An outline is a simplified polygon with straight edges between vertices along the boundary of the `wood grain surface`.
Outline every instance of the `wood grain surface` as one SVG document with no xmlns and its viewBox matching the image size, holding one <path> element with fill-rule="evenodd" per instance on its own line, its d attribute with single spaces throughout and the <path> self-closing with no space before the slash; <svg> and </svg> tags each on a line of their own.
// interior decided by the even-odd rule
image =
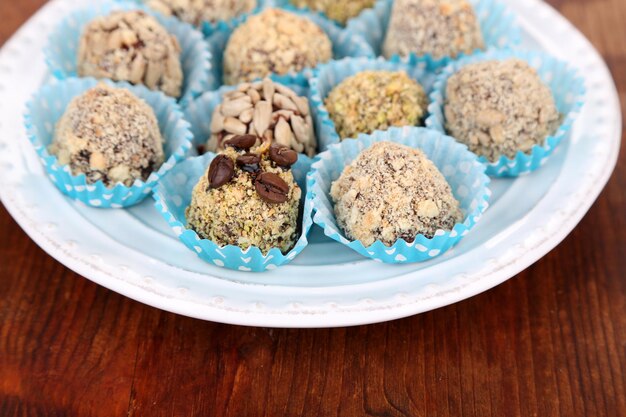
<svg viewBox="0 0 626 417">
<path fill-rule="evenodd" d="M 23 416 L 222 416 L 381 416 L 481 416 L 626 416 L 626 151 L 623 146 L 616 174 L 591 210 L 570 236 L 557 248 L 526 271 L 497 288 L 466 301 L 422 315 L 383 324 L 331 330 L 279 330 L 239 327 L 205 322 L 167 313 L 138 303 L 103 288 L 71 272 L 38 249 L 0 205 L 0 377 L 0 417 Z M 553 4 L 589 37 L 608 61 L 618 86 L 623 107 L 626 97 L 626 0 L 551 0 Z M 0 44 L 4 41 L 45 1 L 41 0 L 0 0 Z"/>
</svg>

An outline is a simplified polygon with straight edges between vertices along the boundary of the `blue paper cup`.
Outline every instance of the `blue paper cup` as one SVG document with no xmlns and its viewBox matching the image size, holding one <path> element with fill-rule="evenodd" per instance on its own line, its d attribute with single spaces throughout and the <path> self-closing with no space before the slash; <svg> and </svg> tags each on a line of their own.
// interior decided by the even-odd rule
<svg viewBox="0 0 626 417">
<path fill-rule="evenodd" d="M 521 42 L 521 30 L 517 23 L 514 13 L 500 0 L 469 0 L 473 7 L 479 22 L 486 48 L 501 48 L 515 46 Z M 385 0 L 375 9 L 375 13 L 369 13 L 360 21 L 348 25 L 347 29 L 351 32 L 365 37 L 371 45 L 377 55 L 382 55 L 382 48 L 388 29 L 394 1 L 390 0 Z M 445 66 L 453 60 L 451 57 L 435 58 L 429 55 L 421 56 L 412 54 L 402 59 L 408 63 L 425 62 L 430 69 L 439 69 Z M 466 54 L 460 54 L 458 59 Z"/>
<path fill-rule="evenodd" d="M 185 215 L 186 208 L 190 205 L 193 189 L 201 176 L 205 174 L 208 167 L 216 154 L 212 153 L 207 153 L 199 157 L 191 158 L 175 167 L 161 182 L 153 195 L 156 201 L 155 206 L 180 240 L 203 260 L 214 265 L 236 270 L 258 272 L 274 269 L 293 260 L 308 244 L 307 236 L 312 225 L 312 207 L 311 202 L 305 200 L 306 173 L 309 169 L 308 162 L 299 160 L 292 168 L 293 175 L 302 190 L 301 206 L 303 211 L 299 237 L 294 247 L 287 254 L 283 254 L 278 248 L 273 248 L 265 255 L 258 247 L 252 246 L 245 250 L 233 245 L 221 246 L 210 240 L 200 238 L 195 231 L 187 227 L 187 221 Z"/>
<path fill-rule="evenodd" d="M 349 58 L 320 65 L 315 71 L 314 77 L 310 81 L 309 98 L 313 112 L 315 126 L 318 133 L 319 149 L 323 151 L 333 144 L 339 143 L 341 139 L 337 132 L 335 124 L 328 112 L 324 103 L 325 99 L 332 90 L 345 79 L 363 71 L 372 70 L 405 71 L 409 77 L 419 82 L 428 96 L 435 80 L 435 73 L 428 71 L 425 65 L 416 63 L 410 64 L 401 61 L 397 56 L 389 60 L 379 58 L 375 60 L 364 58 Z"/>
<path fill-rule="evenodd" d="M 232 27 L 237 25 L 241 20 L 246 18 L 248 15 L 256 13 L 269 4 L 271 0 L 257 0 L 257 6 L 251 11 L 247 13 L 244 13 L 231 19 L 225 20 L 220 20 L 216 22 L 203 21 L 199 26 L 199 29 L 201 29 L 205 37 L 211 36 L 218 28 L 223 27 Z M 127 0 L 140 5 L 145 5 L 147 2 L 147 0 Z"/>
<path fill-rule="evenodd" d="M 119 208 L 131 206 L 140 202 L 151 193 L 153 188 L 175 164 L 183 159 L 190 148 L 192 138 L 188 123 L 183 118 L 181 110 L 176 102 L 162 93 L 151 91 L 142 86 L 132 86 L 127 83 L 116 83 L 105 81 L 109 85 L 128 89 L 152 107 L 158 120 L 160 130 L 164 138 L 165 161 L 157 171 L 151 173 L 146 181 L 137 180 L 129 187 L 119 183 L 109 189 L 101 180 L 92 184 L 87 182 L 85 174 L 73 175 L 68 165 L 60 165 L 56 156 L 49 154 L 47 148 L 53 141 L 55 127 L 71 100 L 91 88 L 97 85 L 99 81 L 91 78 L 68 78 L 68 79 L 43 86 L 26 105 L 25 124 L 28 137 L 35 149 L 50 179 L 59 190 L 73 199 L 78 200 L 92 207 L 109 208 Z"/>
<path fill-rule="evenodd" d="M 392 128 L 386 131 L 377 131 L 370 135 L 359 135 L 358 140 L 343 141 L 339 144 L 331 145 L 328 150 L 318 155 L 307 178 L 307 199 L 312 201 L 314 212 L 314 222 L 324 229 L 326 235 L 354 250 L 364 256 L 385 263 L 410 263 L 426 261 L 444 253 L 462 239 L 479 220 L 488 206 L 488 201 L 491 193 L 488 187 L 490 180 L 485 174 L 485 168 L 467 148 L 453 139 L 430 129 L 414 127 Z M 333 202 L 329 194 L 333 180 L 337 180 L 343 171 L 361 152 L 377 142 L 388 141 L 402 144 L 422 150 L 425 154 L 437 167 L 447 180 L 455 197 L 459 201 L 464 217 L 463 223 L 457 223 L 451 231 L 439 230 L 431 239 L 419 234 L 411 244 L 399 238 L 393 246 L 386 246 L 380 240 L 367 247 L 357 240 L 349 240 L 336 221 Z"/>
<path fill-rule="evenodd" d="M 585 88 L 584 81 L 575 69 L 543 52 L 533 51 L 507 50 L 493 50 L 488 52 L 465 58 L 451 64 L 438 76 L 430 98 L 429 117 L 426 121 L 426 126 L 446 134 L 444 109 L 447 82 L 450 77 L 464 66 L 473 63 L 494 60 L 504 60 L 514 58 L 523 60 L 536 70 L 543 81 L 551 89 L 558 110 L 563 117 L 563 121 L 555 133 L 545 139 L 543 145 L 534 145 L 529 154 L 518 151 L 513 160 L 503 155 L 495 163 L 480 155 L 479 160 L 487 165 L 487 174 L 494 177 L 515 177 L 536 170 L 547 162 L 548 158 L 563 139 L 567 137 L 584 103 Z"/>
<path fill-rule="evenodd" d="M 194 148 L 196 149 L 200 146 L 206 143 L 211 135 L 211 129 L 210 129 L 213 112 L 218 105 L 222 102 L 224 94 L 234 90 L 237 86 L 226 86 L 214 91 L 207 92 L 189 104 L 189 106 L 184 110 L 185 118 L 191 123 L 191 130 L 194 137 Z M 286 85 L 299 95 L 306 96 L 308 91 L 306 87 L 295 85 Z M 299 154 L 299 161 L 310 166 L 314 160 L 304 154 Z"/>
<path fill-rule="evenodd" d="M 78 47 L 83 27 L 97 17 L 107 15 L 116 10 L 135 10 L 140 9 L 156 17 L 166 30 L 177 38 L 181 48 L 181 63 L 184 76 L 182 92 L 179 102 L 184 105 L 194 98 L 198 96 L 209 87 L 211 78 L 211 60 L 210 49 L 202 34 L 191 26 L 174 18 L 167 18 L 142 6 L 132 3 L 124 3 L 111 1 L 78 10 L 63 19 L 50 36 L 44 51 L 48 68 L 55 77 L 59 79 L 78 76 L 77 67 Z"/>
<path fill-rule="evenodd" d="M 346 20 L 345 25 L 330 18 L 323 11 L 313 11 L 311 12 L 317 13 L 334 22 L 339 26 L 344 26 L 350 30 L 360 33 L 372 46 L 376 39 L 384 37 L 384 28 L 381 22 L 389 21 L 388 13 L 392 10 L 387 4 L 393 0 L 377 0 L 371 8 L 363 9 L 358 15 Z M 275 7 L 287 8 L 294 7 L 292 1 L 288 0 L 270 0 Z M 302 7 L 301 10 L 311 11 L 309 7 Z"/>
<path fill-rule="evenodd" d="M 365 38 L 371 46 L 375 48 L 380 39 L 384 39 L 390 17 L 393 0 L 377 0 L 373 8 L 364 10 L 355 18 L 348 20 L 345 28 L 352 33 L 359 34 Z M 378 55 L 381 54 L 374 49 L 375 53 Z"/>
<path fill-rule="evenodd" d="M 331 41 L 333 57 L 339 59 L 346 57 L 364 57 L 375 58 L 373 49 L 364 38 L 339 27 L 333 22 L 319 14 L 301 10 L 291 7 L 283 7 L 283 9 L 306 18 L 318 25 L 327 35 Z M 233 27 L 220 26 L 208 39 L 211 50 L 212 60 L 211 64 L 212 70 L 211 89 L 215 90 L 223 86 L 223 54 L 233 31 L 247 20 L 248 15 Z M 308 81 L 313 75 L 314 68 L 307 68 L 301 71 L 283 75 L 272 74 L 272 79 L 284 84 L 308 86 Z"/>
</svg>

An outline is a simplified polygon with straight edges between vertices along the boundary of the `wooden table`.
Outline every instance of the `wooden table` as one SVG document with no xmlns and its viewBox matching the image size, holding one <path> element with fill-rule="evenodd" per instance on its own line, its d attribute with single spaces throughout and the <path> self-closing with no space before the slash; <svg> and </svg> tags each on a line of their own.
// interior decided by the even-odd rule
<svg viewBox="0 0 626 417">
<path fill-rule="evenodd" d="M 626 150 L 622 148 L 617 170 L 603 194 L 574 232 L 557 248 L 526 271 L 489 292 L 446 308 L 386 324 L 329 330 L 279 330 L 239 327 L 205 322 L 167 313 L 138 303 L 96 285 L 65 268 L 35 246 L 0 205 L 0 411 L 0 416 L 222 416 L 480 416 L 626 416 Z M 626 95 L 626 8 L 625 0 L 554 0 L 550 1 L 589 36 L 607 60 L 615 76 L 624 106 Z M 4 42 L 45 0 L 1 1 L 0 43 Z"/>
</svg>

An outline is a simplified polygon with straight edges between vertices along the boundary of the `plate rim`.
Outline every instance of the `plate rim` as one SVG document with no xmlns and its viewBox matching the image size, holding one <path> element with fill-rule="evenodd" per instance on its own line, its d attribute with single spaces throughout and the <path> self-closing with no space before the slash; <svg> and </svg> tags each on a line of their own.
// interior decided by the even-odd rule
<svg viewBox="0 0 626 417">
<path fill-rule="evenodd" d="M 511 278 L 534 263 L 557 246 L 575 227 L 593 204 L 608 181 L 617 163 L 621 141 L 621 114 L 618 94 L 610 72 L 599 54 L 582 33 L 549 5 L 540 0 L 518 0 L 517 7 L 533 8 L 539 19 L 553 20 L 561 30 L 569 32 L 578 49 L 586 53 L 587 61 L 603 74 L 603 83 L 609 82 L 609 88 L 594 88 L 592 93 L 603 94 L 603 100 L 610 103 L 612 130 L 608 135 L 612 147 L 606 152 L 607 158 L 593 179 L 591 189 L 573 196 L 577 208 L 563 219 L 557 233 L 546 234 L 521 256 L 514 257 L 507 262 L 497 262 L 480 272 L 481 277 L 476 280 L 466 277 L 460 280 L 450 279 L 453 284 L 443 289 L 435 288 L 415 294 L 406 294 L 398 300 L 364 300 L 360 303 L 348 305 L 321 305 L 317 308 L 305 307 L 294 302 L 283 308 L 273 310 L 248 306 L 244 309 L 232 307 L 226 300 L 215 297 L 209 302 L 196 302 L 175 290 L 159 292 L 153 286 L 132 282 L 124 277 L 114 275 L 87 259 L 78 259 L 28 216 L 27 211 L 4 182 L 4 175 L 0 175 L 0 199 L 10 214 L 33 241 L 56 260 L 86 278 L 135 300 L 168 311 L 201 319 L 240 325 L 279 327 L 336 327 L 375 323 L 410 316 L 458 302 L 492 288 Z M 0 53 L 0 69 L 10 67 L 10 50 L 23 42 L 36 25 L 48 15 L 52 16 L 55 9 L 61 10 L 70 6 L 71 0 L 53 0 L 45 5 L 20 28 L 5 44 Z M 534 27 L 526 26 L 524 30 L 535 31 Z M 232 285 L 251 285 L 233 282 Z M 3 90 L 0 78 L 0 96 Z"/>
</svg>

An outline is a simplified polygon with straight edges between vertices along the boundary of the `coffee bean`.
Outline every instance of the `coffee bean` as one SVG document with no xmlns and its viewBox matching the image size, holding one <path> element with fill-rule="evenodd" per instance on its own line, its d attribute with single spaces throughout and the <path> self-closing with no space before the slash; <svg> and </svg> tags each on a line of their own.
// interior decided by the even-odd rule
<svg viewBox="0 0 626 417">
<path fill-rule="evenodd" d="M 281 178 L 277 175 L 273 173 L 264 172 L 257 177 L 255 184 L 256 191 L 261 198 L 268 203 L 275 204 L 283 203 L 287 201 L 287 195 L 289 191 L 289 185 Z"/>
<path fill-rule="evenodd" d="M 276 165 L 283 167 L 288 168 L 297 162 L 298 156 L 297 152 L 285 146 L 277 145 L 275 144 L 270 147 L 270 159 L 275 162 Z"/>
<path fill-rule="evenodd" d="M 260 169 L 260 162 L 261 158 L 255 154 L 248 153 L 243 155 L 238 156 L 236 160 L 237 165 L 240 166 L 243 171 L 250 173 L 258 172 Z"/>
<path fill-rule="evenodd" d="M 224 147 L 231 147 L 243 150 L 247 150 L 253 147 L 257 141 L 257 137 L 253 135 L 245 134 L 247 135 L 238 135 L 224 142 Z"/>
<path fill-rule="evenodd" d="M 227 183 L 233 178 L 234 174 L 234 164 L 232 160 L 227 156 L 222 154 L 216 156 L 212 161 L 210 165 L 209 170 L 208 176 L 210 188 L 218 188 Z"/>
</svg>

